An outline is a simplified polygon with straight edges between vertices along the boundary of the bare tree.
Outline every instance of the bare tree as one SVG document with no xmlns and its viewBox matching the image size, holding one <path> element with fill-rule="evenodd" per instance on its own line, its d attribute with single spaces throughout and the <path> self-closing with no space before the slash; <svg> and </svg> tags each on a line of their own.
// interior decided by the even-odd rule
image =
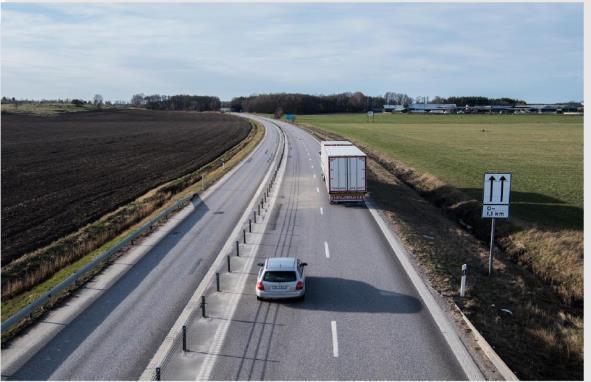
<svg viewBox="0 0 591 382">
<path fill-rule="evenodd" d="M 144 103 L 144 94 L 142 93 L 133 95 L 130 102 L 133 106 L 138 107 L 142 106 Z"/>
<path fill-rule="evenodd" d="M 102 95 L 99 94 L 95 94 L 93 100 L 93 104 L 99 109 L 101 109 L 103 104 L 103 99 Z"/>
<path fill-rule="evenodd" d="M 393 105 L 391 104 L 400 105 L 407 105 L 412 103 L 413 99 L 406 94 L 402 93 L 390 92 L 386 92 L 384 96 L 386 104 L 388 104 Z"/>
</svg>

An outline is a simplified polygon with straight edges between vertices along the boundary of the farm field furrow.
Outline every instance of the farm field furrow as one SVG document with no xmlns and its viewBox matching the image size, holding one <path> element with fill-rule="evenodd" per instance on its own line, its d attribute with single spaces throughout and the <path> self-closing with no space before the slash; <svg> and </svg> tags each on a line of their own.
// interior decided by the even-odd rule
<svg viewBox="0 0 591 382">
<path fill-rule="evenodd" d="M 203 166 L 245 138 L 251 129 L 249 123 L 236 117 L 214 113 L 175 112 L 135 110 L 110 110 L 99 112 L 61 114 L 54 117 L 8 114 L 2 115 L 2 261 L 6 264 L 24 254 L 51 242 L 93 221 L 121 205 L 133 200 L 148 190 Z"/>
</svg>

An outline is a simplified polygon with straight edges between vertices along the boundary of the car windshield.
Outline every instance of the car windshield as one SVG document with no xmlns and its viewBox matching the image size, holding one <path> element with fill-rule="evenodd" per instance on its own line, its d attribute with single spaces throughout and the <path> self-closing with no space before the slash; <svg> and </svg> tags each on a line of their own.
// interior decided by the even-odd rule
<svg viewBox="0 0 591 382">
<path fill-rule="evenodd" d="M 263 277 L 263 281 L 274 282 L 291 282 L 296 281 L 296 273 L 293 271 L 267 271 Z"/>
</svg>

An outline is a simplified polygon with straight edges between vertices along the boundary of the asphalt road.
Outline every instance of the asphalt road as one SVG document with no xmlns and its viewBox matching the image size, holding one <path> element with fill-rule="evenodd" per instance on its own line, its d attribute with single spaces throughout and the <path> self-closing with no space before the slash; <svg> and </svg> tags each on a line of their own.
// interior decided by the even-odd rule
<svg viewBox="0 0 591 382">
<path fill-rule="evenodd" d="M 271 162 L 279 141 L 279 135 L 276 128 L 268 124 L 267 135 L 252 157 L 222 185 L 207 197 L 189 217 L 139 261 L 120 279 L 15 373 L 10 379 L 36 380 L 137 380 L 179 315 L 221 248 L 251 199 Z"/>
<path fill-rule="evenodd" d="M 241 297 L 209 380 L 400 380 L 460 380 L 466 377 L 427 309 L 366 208 L 329 204 L 320 171 L 319 145 L 310 135 L 295 127 L 281 123 L 290 145 L 286 174 L 258 255 L 263 257 L 294 256 L 307 262 L 307 296 L 304 302 L 259 302 L 252 293 Z M 257 269 L 255 264 L 251 273 Z"/>
</svg>

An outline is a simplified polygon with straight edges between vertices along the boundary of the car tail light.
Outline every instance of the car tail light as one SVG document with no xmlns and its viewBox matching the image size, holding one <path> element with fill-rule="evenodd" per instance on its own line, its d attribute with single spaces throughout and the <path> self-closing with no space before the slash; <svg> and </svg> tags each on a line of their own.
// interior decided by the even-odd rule
<svg viewBox="0 0 591 382">
<path fill-rule="evenodd" d="M 296 285 L 296 289 L 295 287 L 296 290 L 300 290 L 304 288 L 304 283 L 302 281 L 298 281 Z"/>
<path fill-rule="evenodd" d="M 257 284 L 257 289 L 260 290 L 264 290 L 264 286 L 262 282 L 263 281 L 259 281 Z"/>
</svg>

